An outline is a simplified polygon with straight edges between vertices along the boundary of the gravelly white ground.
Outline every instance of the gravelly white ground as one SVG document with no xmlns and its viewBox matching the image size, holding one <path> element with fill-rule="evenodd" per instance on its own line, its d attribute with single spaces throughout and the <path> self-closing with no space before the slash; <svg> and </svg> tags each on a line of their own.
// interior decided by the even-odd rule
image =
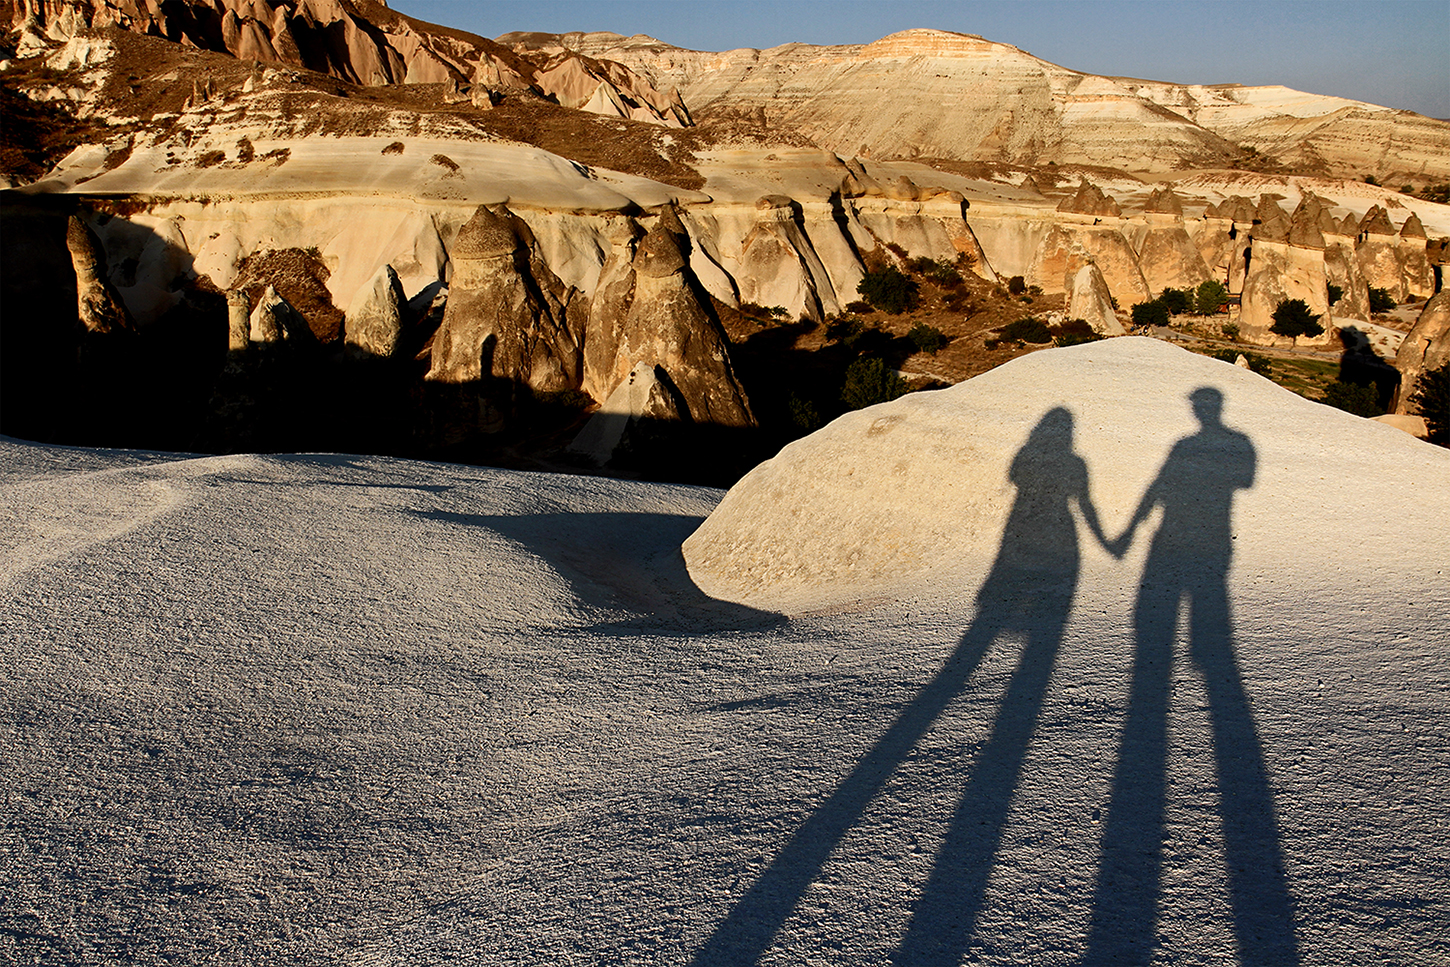
<svg viewBox="0 0 1450 967">
<path fill-rule="evenodd" d="M 1233 591 L 1233 650 L 1252 718 L 1228 729 L 1252 746 L 1214 750 L 1210 693 L 1181 646 L 1167 681 L 1165 772 L 1146 788 L 1166 803 L 1160 822 L 1132 812 L 1145 790 L 1124 785 L 1118 764 L 1134 663 L 1133 602 L 1142 556 L 1119 563 L 1085 544 L 1078 592 L 1060 640 L 1023 660 L 1020 636 L 974 639 L 976 582 L 870 607 L 786 618 L 704 598 L 689 581 L 677 548 L 722 496 L 718 491 L 341 456 L 192 457 L 52 449 L 0 439 L 0 963 L 765 963 L 1417 963 L 1450 963 L 1450 600 L 1444 562 L 1408 561 L 1392 578 L 1296 575 Z M 1271 817 L 1222 816 L 1219 772 L 1250 787 L 1261 756 Z M 1099 874 L 1105 848 L 1126 871 L 1161 870 L 1149 883 Z M 1225 831 L 1255 845 L 1244 870 L 1227 866 Z M 1286 889 L 1286 917 L 1255 891 Z M 1444 528 L 1445 507 L 1427 505 L 1423 527 Z M 1353 572 L 1355 535 L 1344 535 L 1344 565 Z"/>
</svg>

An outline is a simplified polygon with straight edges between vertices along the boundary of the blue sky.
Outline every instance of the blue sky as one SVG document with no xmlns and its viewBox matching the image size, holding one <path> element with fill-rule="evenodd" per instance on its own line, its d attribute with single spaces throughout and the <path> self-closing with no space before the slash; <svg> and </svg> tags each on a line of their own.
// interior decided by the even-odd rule
<svg viewBox="0 0 1450 967">
<path fill-rule="evenodd" d="M 415 17 L 493 37 L 508 31 L 611 30 L 622 34 L 647 33 L 673 45 L 701 50 L 765 48 L 793 41 L 817 44 L 864 43 L 909 27 L 933 27 L 983 35 L 1074 70 L 1187 83 L 1281 84 L 1309 92 L 1337 95 L 1450 119 L 1450 0 L 994 0 L 772 0 L 391 0 L 392 7 Z"/>
</svg>

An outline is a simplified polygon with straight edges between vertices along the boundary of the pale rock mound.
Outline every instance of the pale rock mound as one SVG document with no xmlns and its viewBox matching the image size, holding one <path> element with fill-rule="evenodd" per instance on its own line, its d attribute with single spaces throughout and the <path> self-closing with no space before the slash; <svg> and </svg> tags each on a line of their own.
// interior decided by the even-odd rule
<svg viewBox="0 0 1450 967">
<path fill-rule="evenodd" d="M 711 596 L 788 612 L 844 607 L 901 596 L 928 597 L 979 585 L 994 562 L 1015 554 L 1014 567 L 1043 567 L 1071 585 L 1081 558 L 1095 568 L 1112 566 L 1080 512 L 1088 494 L 1110 540 L 1122 532 L 1178 440 L 1192 459 L 1157 481 L 1182 508 L 1221 502 L 1217 514 L 1189 512 L 1196 524 L 1172 546 L 1154 547 L 1164 567 L 1193 570 L 1205 554 L 1232 563 L 1231 589 L 1334 573 L 1343 558 L 1343 528 L 1356 527 L 1356 547 L 1390 567 L 1394 562 L 1443 560 L 1443 537 L 1397 519 L 1402 505 L 1443 506 L 1450 498 L 1450 453 L 1385 427 L 1294 395 L 1253 373 L 1152 339 L 1127 337 L 1033 353 L 947 390 L 919 393 L 849 414 L 788 447 L 742 479 L 682 547 L 690 575 Z M 1382 494 L 1395 507 L 1367 518 L 1362 512 L 1364 493 Z M 1150 541 L 1151 522 L 1130 548 L 1136 555 Z M 1127 567 L 1122 581 L 1136 580 L 1139 568 Z"/>
<path fill-rule="evenodd" d="M 249 317 L 250 342 L 267 346 L 274 346 L 285 342 L 297 345 L 314 341 L 314 337 L 305 318 L 269 284 Z"/>
</svg>

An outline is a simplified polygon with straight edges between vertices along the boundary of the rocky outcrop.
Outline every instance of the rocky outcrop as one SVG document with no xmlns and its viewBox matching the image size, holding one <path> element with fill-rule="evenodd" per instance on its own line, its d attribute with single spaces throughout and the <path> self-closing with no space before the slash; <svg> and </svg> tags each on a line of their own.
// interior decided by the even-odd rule
<svg viewBox="0 0 1450 967">
<path fill-rule="evenodd" d="M 1334 327 L 1328 321 L 1327 281 L 1322 239 L 1318 247 L 1291 243 L 1290 221 L 1282 216 L 1270 225 L 1276 230 L 1269 237 L 1253 236 L 1251 267 L 1244 285 L 1238 322 L 1242 339 L 1252 344 L 1265 345 L 1286 341 L 1301 345 L 1333 345 L 1336 341 Z M 1318 337 L 1304 337 L 1294 340 L 1270 333 L 1274 312 L 1284 300 L 1301 299 L 1318 315 L 1324 330 Z"/>
<path fill-rule="evenodd" d="M 585 457 L 601 467 L 608 464 L 621 449 L 630 449 L 636 438 L 663 424 L 678 424 L 688 416 L 683 412 L 667 376 L 658 367 L 643 362 L 636 365 L 624 381 L 609 396 L 568 447 L 569 451 Z"/>
<path fill-rule="evenodd" d="M 480 429 L 500 430 L 515 412 L 523 392 L 546 393 L 578 388 L 580 381 L 580 335 L 568 310 L 576 292 L 565 288 L 542 260 L 529 228 L 503 206 L 493 209 L 481 205 L 460 231 L 451 249 L 453 271 L 445 314 L 433 342 L 428 380 L 443 383 L 477 385 L 481 404 Z"/>
<path fill-rule="evenodd" d="M 1067 297 L 1064 313 L 1069 318 L 1080 318 L 1087 322 L 1095 332 L 1104 335 L 1120 335 L 1126 331 L 1118 319 L 1112 304 L 1112 298 L 1105 280 L 1095 264 L 1090 260 L 1084 262 L 1067 285 Z"/>
<path fill-rule="evenodd" d="M 238 290 L 231 290 L 226 293 L 228 328 L 228 352 L 233 355 L 246 352 L 250 342 L 250 321 L 249 316 L 250 302 L 245 292 Z"/>
<path fill-rule="evenodd" d="M 66 40 L 89 28 L 115 27 L 253 61 L 309 69 L 358 84 L 371 86 L 400 83 L 450 84 L 456 92 L 471 84 L 472 90 L 454 99 L 471 99 L 475 106 L 488 107 L 498 95 L 530 90 L 570 108 L 679 127 L 693 123 L 677 90 L 658 91 L 648 80 L 622 64 L 587 58 L 561 48 L 537 66 L 491 40 L 455 30 L 437 28 L 365 0 L 175 0 L 162 4 L 132 0 L 23 0 L 16 4 L 13 27 L 55 40 Z"/>
<path fill-rule="evenodd" d="M 657 41 L 606 34 L 571 34 L 547 39 L 593 56 L 622 61 L 661 85 L 676 85 L 697 116 L 716 112 L 758 117 L 767 127 L 801 133 L 837 153 L 879 157 L 937 157 L 1033 164 L 1045 163 L 1105 165 L 1131 171 L 1166 171 L 1241 160 L 1246 143 L 1264 157 L 1320 168 L 1350 179 L 1371 171 L 1382 180 L 1450 179 L 1450 128 L 1444 122 L 1347 100 L 1267 87 L 1183 85 L 1087 75 L 1048 63 L 1010 45 L 941 30 L 908 30 L 870 44 L 826 47 L 792 44 L 772 49 L 708 53 L 682 50 Z"/>
<path fill-rule="evenodd" d="M 135 327 L 120 297 L 108 280 L 104 253 L 99 240 L 80 217 L 72 215 L 67 221 L 65 241 L 75 273 L 78 317 L 87 332 L 99 334 L 134 331 Z"/>
<path fill-rule="evenodd" d="M 294 347 L 316 343 L 315 339 L 304 317 L 269 284 L 265 289 L 249 318 L 249 338 L 251 343 L 270 348 L 289 342 Z"/>
<path fill-rule="evenodd" d="M 1416 389 L 1419 380 L 1424 373 L 1450 364 L 1450 289 L 1445 289 L 1430 299 L 1401 345 L 1395 361 L 1401 380 L 1394 412 L 1398 414 L 1414 414 L 1419 412 L 1410 400 Z"/>
<path fill-rule="evenodd" d="M 1370 208 L 1359 224 L 1359 239 L 1356 249 L 1356 256 L 1363 276 L 1369 286 L 1384 289 L 1397 303 L 1405 301 L 1409 296 L 1398 234 L 1384 209 L 1376 205 Z"/>
<path fill-rule="evenodd" d="M 1401 228 L 1399 235 L 1400 258 L 1407 296 L 1413 299 L 1427 298 L 1434 293 L 1434 281 L 1433 272 L 1427 252 L 1427 239 L 1425 230 L 1418 216 L 1412 212 Z"/>
<path fill-rule="evenodd" d="M 1186 291 L 1213 277 L 1198 247 L 1188 233 L 1183 218 L 1181 199 L 1169 188 L 1154 190 L 1150 195 L 1141 218 L 1146 222 L 1146 228 L 1137 244 L 1139 264 L 1149 289 L 1156 295 L 1170 287 Z"/>
<path fill-rule="evenodd" d="M 1121 209 L 1117 202 L 1105 194 L 1101 189 L 1084 178 L 1074 194 L 1060 202 L 1056 209 L 1060 212 L 1107 217 L 1116 217 L 1121 215 Z"/>
<path fill-rule="evenodd" d="M 706 307 L 706 299 L 688 266 L 682 246 L 685 236 L 677 218 L 668 211 L 642 239 L 630 225 L 620 227 L 591 305 L 585 339 L 584 392 L 606 402 L 642 363 L 654 372 L 653 378 L 676 393 L 683 412 L 692 422 L 734 427 L 753 426 L 754 417 L 728 357 L 728 338 Z"/>
<path fill-rule="evenodd" d="M 767 195 L 757 200 L 755 223 L 740 244 L 739 256 L 734 265 L 742 301 L 768 306 L 781 306 L 798 315 L 819 321 L 826 312 L 840 312 L 840 302 L 827 282 L 824 301 L 820 283 L 830 278 L 801 225 L 801 209 L 791 198 L 781 195 Z"/>
<path fill-rule="evenodd" d="M 1116 224 L 1097 226 L 1072 222 L 1053 224 L 1047 231 L 1033 256 L 1025 277 L 1028 283 L 1040 286 L 1046 293 L 1062 293 L 1086 260 L 1092 259 L 1119 305 L 1128 306 L 1151 300 L 1152 296 L 1141 268 L 1137 254 Z"/>
<path fill-rule="evenodd" d="M 644 78 L 618 63 L 598 61 L 569 52 L 562 52 L 540 67 L 534 77 L 534 85 L 543 94 L 554 99 L 562 106 L 601 115 L 684 127 L 691 123 L 689 113 L 677 90 L 659 92 Z"/>
<path fill-rule="evenodd" d="M 357 355 L 391 360 L 398 352 L 403 338 L 403 320 L 402 313 L 407 301 L 397 274 L 390 265 L 384 265 L 375 275 L 372 280 L 357 293 L 345 313 L 344 329 L 346 346 Z"/>
</svg>

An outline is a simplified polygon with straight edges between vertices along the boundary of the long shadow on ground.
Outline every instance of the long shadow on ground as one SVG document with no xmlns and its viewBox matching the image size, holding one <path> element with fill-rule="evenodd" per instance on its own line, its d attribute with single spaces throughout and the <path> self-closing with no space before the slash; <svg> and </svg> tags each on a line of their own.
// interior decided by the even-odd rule
<svg viewBox="0 0 1450 967">
<path fill-rule="evenodd" d="M 1071 503 L 1076 502 L 1096 534 L 1102 535 L 1088 493 L 1086 464 L 1072 451 L 1072 414 L 1059 407 L 1043 417 L 1013 461 L 1009 475 L 1019 491 L 993 567 L 978 594 L 976 617 L 940 671 L 930 680 L 824 803 L 809 817 L 696 954 L 694 965 L 737 965 L 757 962 L 841 841 L 917 743 L 965 687 L 990 647 L 1005 634 L 1019 635 L 1025 643 L 993 733 L 979 755 L 949 831 L 896 958 L 907 963 L 957 963 L 972 934 L 1010 802 L 1043 701 L 1076 588 L 1080 557 Z"/>
<path fill-rule="evenodd" d="M 642 633 L 694 635 L 736 630 L 761 630 L 784 623 L 785 616 L 707 597 L 690 579 L 679 545 L 704 521 L 699 516 L 646 513 L 553 513 L 513 516 L 460 514 L 441 511 L 417 511 L 418 516 L 454 524 L 483 527 L 520 543 L 566 578 L 582 604 L 604 610 L 626 613 L 620 620 L 602 623 L 588 629 L 592 633 L 628 636 Z"/>
</svg>

